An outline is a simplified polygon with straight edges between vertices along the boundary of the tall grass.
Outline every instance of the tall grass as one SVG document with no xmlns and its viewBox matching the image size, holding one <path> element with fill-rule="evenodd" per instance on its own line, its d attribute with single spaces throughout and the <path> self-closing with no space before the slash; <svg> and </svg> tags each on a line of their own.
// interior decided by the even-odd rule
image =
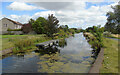
<svg viewBox="0 0 120 75">
<path fill-rule="evenodd" d="M 50 40 L 52 38 L 50 38 L 43 36 L 27 36 L 23 37 L 11 38 L 8 40 L 14 44 L 14 47 L 13 52 L 15 53 L 20 52 L 24 52 L 25 50 L 32 49 L 34 46 L 35 48 L 35 43 L 39 43 Z"/>
</svg>

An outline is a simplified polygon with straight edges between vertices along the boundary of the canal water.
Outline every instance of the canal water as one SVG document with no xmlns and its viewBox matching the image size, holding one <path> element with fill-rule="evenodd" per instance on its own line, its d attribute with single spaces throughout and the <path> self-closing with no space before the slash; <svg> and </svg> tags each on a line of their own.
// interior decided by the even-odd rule
<svg viewBox="0 0 120 75">
<path fill-rule="evenodd" d="M 78 33 L 80 34 L 75 34 L 74 37 L 72 36 L 68 38 L 60 40 L 59 43 L 49 48 L 47 48 L 44 50 L 35 50 L 30 52 L 18 54 L 16 55 L 12 55 L 5 58 L 1 60 L 2 62 L 2 73 L 88 73 L 89 69 L 90 69 L 91 65 L 95 59 L 92 56 L 92 49 L 83 35 L 83 33 Z"/>
</svg>

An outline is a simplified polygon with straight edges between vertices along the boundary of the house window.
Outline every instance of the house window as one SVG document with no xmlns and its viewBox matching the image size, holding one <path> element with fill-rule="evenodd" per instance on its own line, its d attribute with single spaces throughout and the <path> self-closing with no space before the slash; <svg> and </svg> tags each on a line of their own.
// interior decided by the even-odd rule
<svg viewBox="0 0 120 75">
<path fill-rule="evenodd" d="M 4 27 L 7 27 L 7 24 L 4 24 Z"/>
<path fill-rule="evenodd" d="M 6 26 L 7 28 L 7 23 Z"/>
</svg>

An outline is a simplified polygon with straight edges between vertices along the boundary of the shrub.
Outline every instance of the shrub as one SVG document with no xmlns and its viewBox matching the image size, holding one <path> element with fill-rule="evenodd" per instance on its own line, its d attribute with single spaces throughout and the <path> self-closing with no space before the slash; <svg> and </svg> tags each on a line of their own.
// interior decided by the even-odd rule
<svg viewBox="0 0 120 75">
<path fill-rule="evenodd" d="M 95 49 L 95 54 L 97 55 L 102 47 L 104 47 L 103 42 L 103 36 L 104 28 L 102 27 L 101 29 L 99 25 L 98 27 L 94 26 L 92 27 L 90 27 L 86 29 L 87 32 L 91 32 L 88 34 L 90 35 L 86 35 L 86 33 L 84 33 L 85 37 L 87 37 L 88 40 L 89 38 L 89 43 L 91 44 L 93 49 Z M 90 34 L 90 33 L 92 33 L 92 37 Z"/>
<path fill-rule="evenodd" d="M 12 29 L 8 28 L 7 31 L 23 31 L 20 29 Z"/>
</svg>

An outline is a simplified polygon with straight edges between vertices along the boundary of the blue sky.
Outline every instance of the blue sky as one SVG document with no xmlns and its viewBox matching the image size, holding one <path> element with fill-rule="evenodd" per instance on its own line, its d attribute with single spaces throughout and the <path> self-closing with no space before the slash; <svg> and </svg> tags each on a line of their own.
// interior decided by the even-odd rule
<svg viewBox="0 0 120 75">
<path fill-rule="evenodd" d="M 2 2 L 2 14 L 8 16 L 13 14 L 18 15 L 27 15 L 31 16 L 37 12 L 46 11 L 46 10 L 35 9 L 34 11 L 32 10 L 27 11 L 29 10 L 25 10 L 21 11 L 8 9 L 7 6 L 11 4 L 13 2 Z M 31 5 L 29 3 L 26 4 Z"/>
<path fill-rule="evenodd" d="M 86 2 L 86 7 L 87 9 L 91 7 L 92 6 L 102 6 L 109 5 L 115 2 L 93 2 L 95 3 L 91 2 Z"/>
<path fill-rule="evenodd" d="M 5 17 L 7 17 L 13 20 L 18 21 L 22 23 L 27 23 L 30 18 L 36 18 L 41 16 L 43 17 L 47 17 L 49 13 L 50 14 L 54 14 L 60 21 L 60 25 L 66 24 L 70 26 L 69 27 L 83 28 L 95 25 L 99 25 L 99 24 L 103 26 L 104 26 L 107 17 L 105 16 L 108 11 L 111 11 L 111 7 L 110 6 L 115 4 L 115 2 L 80 2 L 64 3 L 65 2 L 61 3 L 55 3 L 53 2 L 52 4 L 46 3 L 42 3 L 38 2 L 36 3 L 16 2 L 2 2 L 2 15 Z M 13 9 L 15 10 L 12 10 Z M 100 19 L 101 18 L 103 19 Z"/>
</svg>

